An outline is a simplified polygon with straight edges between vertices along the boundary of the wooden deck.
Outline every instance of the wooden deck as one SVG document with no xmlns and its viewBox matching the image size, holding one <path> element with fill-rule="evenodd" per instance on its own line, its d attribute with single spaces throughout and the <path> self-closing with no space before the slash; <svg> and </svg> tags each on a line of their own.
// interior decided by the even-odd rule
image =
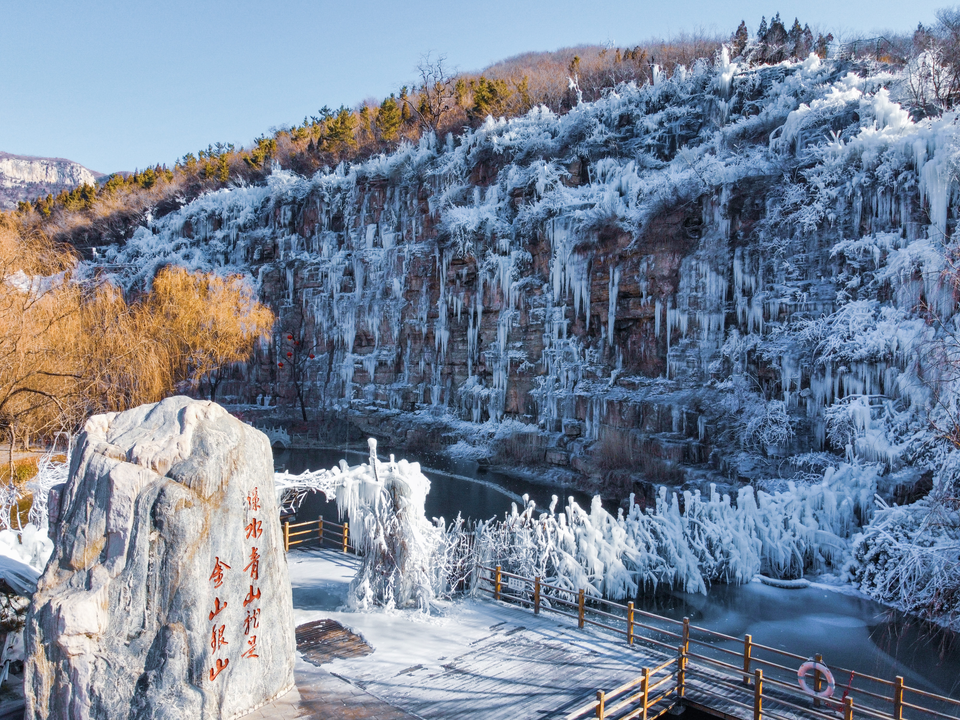
<svg viewBox="0 0 960 720">
<path fill-rule="evenodd" d="M 559 626 L 543 619 L 529 618 L 530 623 L 519 624 L 518 610 L 505 607 L 505 622 L 492 627 L 489 635 L 476 643 L 469 652 L 450 659 L 440 669 L 412 666 L 393 677 L 355 683 L 368 692 L 421 718 L 443 720 L 473 719 L 492 720 L 512 720 L 559 717 L 566 710 L 594 698 L 597 688 L 612 681 L 624 681 L 637 675 L 644 664 L 661 660 L 656 653 L 634 652 L 596 642 L 592 636 L 573 637 L 566 623 Z"/>
<path fill-rule="evenodd" d="M 483 568 L 481 586 L 493 599 L 483 612 L 490 617 L 489 634 L 457 645 L 456 655 L 430 665 L 396 666 L 386 674 L 361 671 L 342 678 L 373 699 L 424 720 L 469 718 L 479 720 L 586 720 L 654 720 L 667 712 L 680 713 L 687 707 L 728 720 L 851 720 L 862 717 L 872 720 L 960 720 L 960 702 L 906 686 L 901 678 L 887 680 L 836 668 L 836 698 L 816 700 L 797 685 L 798 668 L 809 658 L 753 642 L 749 635 L 739 638 L 637 610 L 633 606 L 585 599 L 583 592 L 550 587 L 536 579 L 509 575 L 496 568 Z M 806 680 L 815 689 L 823 691 L 827 683 L 813 671 Z M 342 537 L 331 543 L 341 552 L 313 551 L 343 558 Z"/>
<path fill-rule="evenodd" d="M 687 617 L 680 621 L 636 610 L 633 603 L 622 605 L 604 600 L 593 600 L 588 608 L 584 590 L 573 591 L 541 583 L 540 578 L 527 578 L 480 566 L 480 586 L 497 601 L 531 608 L 535 616 L 545 610 L 575 620 L 580 630 L 594 626 L 611 635 L 622 635 L 627 640 L 625 658 L 635 649 L 645 660 L 639 676 L 625 681 L 612 675 L 597 687 L 596 697 L 555 716 L 567 720 L 583 720 L 589 717 L 610 720 L 650 720 L 666 711 L 682 712 L 686 706 L 728 720 L 853 720 L 854 716 L 882 720 L 960 720 L 960 701 L 908 687 L 902 677 L 886 680 L 847 669 L 834 669 L 840 677 L 858 678 L 858 686 L 828 688 L 829 669 L 820 661 L 754 642 L 749 634 L 740 639 L 692 625 Z M 809 688 L 800 688 L 797 674 L 806 667 L 803 677 Z"/>
</svg>

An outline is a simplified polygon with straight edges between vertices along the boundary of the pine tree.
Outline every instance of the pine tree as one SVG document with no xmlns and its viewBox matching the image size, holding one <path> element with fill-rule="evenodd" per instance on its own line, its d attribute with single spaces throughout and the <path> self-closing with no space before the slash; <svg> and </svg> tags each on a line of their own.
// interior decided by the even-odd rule
<svg viewBox="0 0 960 720">
<path fill-rule="evenodd" d="M 407 87 L 403 86 L 400 90 L 399 100 L 399 104 L 401 112 L 401 119 L 404 124 L 411 119 L 411 113 L 409 104 L 408 91 Z"/>
<path fill-rule="evenodd" d="M 788 34 L 785 27 L 782 22 L 778 12 L 771 21 L 769 29 L 766 35 L 766 43 L 769 49 L 767 56 L 767 60 L 774 63 L 781 62 L 787 58 L 789 53 L 792 51 L 792 47 L 788 48 Z"/>
<path fill-rule="evenodd" d="M 803 29 L 796 17 L 789 31 L 787 37 L 791 56 L 795 58 L 803 58 L 801 45 L 802 41 Z"/>
<path fill-rule="evenodd" d="M 509 94 L 509 89 L 506 81 L 497 79 L 490 80 L 482 76 L 477 81 L 473 92 L 474 103 L 469 113 L 474 120 L 483 121 L 488 115 L 499 116 L 505 111 Z"/>
<path fill-rule="evenodd" d="M 402 121 L 402 112 L 393 93 L 381 103 L 379 112 L 376 118 L 376 127 L 381 140 L 387 142 L 392 142 L 397 138 Z"/>
<path fill-rule="evenodd" d="M 341 106 L 337 113 L 327 121 L 327 139 L 333 151 L 340 152 L 356 147 L 355 131 L 358 123 L 356 116 L 345 106 Z"/>
<path fill-rule="evenodd" d="M 749 33 L 745 21 L 742 20 L 731 39 L 732 47 L 732 57 L 735 58 L 743 54 L 749 40 Z"/>
<path fill-rule="evenodd" d="M 822 59 L 825 59 L 828 54 L 829 45 L 834 39 L 832 33 L 828 33 L 825 37 L 822 33 L 817 38 L 815 53 Z"/>
<path fill-rule="evenodd" d="M 762 44 L 766 42 L 766 37 L 768 30 L 767 22 L 766 21 L 765 16 L 762 16 L 760 24 L 758 28 L 757 37 L 758 44 Z"/>
<path fill-rule="evenodd" d="M 805 25 L 801 36 L 799 48 L 796 56 L 800 59 L 804 59 L 810 55 L 814 47 L 814 40 L 812 32 L 809 27 L 809 25 Z"/>
<path fill-rule="evenodd" d="M 371 111 L 371 107 L 365 104 L 360 108 L 358 116 L 359 118 L 359 137 L 360 143 L 364 145 L 373 140 L 374 136 L 374 118 Z"/>
</svg>

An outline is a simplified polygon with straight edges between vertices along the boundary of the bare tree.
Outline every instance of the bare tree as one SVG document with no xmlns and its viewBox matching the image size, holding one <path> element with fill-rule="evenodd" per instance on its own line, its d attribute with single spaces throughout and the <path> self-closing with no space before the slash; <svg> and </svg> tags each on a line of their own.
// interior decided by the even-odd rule
<svg viewBox="0 0 960 720">
<path fill-rule="evenodd" d="M 316 369 L 315 358 L 320 345 L 313 339 L 313 334 L 309 332 L 306 313 L 301 303 L 296 313 L 288 318 L 278 342 L 279 354 L 278 366 L 282 377 L 284 376 L 293 384 L 297 401 L 304 422 L 308 421 L 306 406 L 306 383 L 308 379 L 308 371 Z"/>
<path fill-rule="evenodd" d="M 439 55 L 434 58 L 430 52 L 421 58 L 417 68 L 420 80 L 416 95 L 406 100 L 410 108 L 424 131 L 437 132 L 447 114 L 454 108 L 456 95 L 455 88 L 456 74 L 445 66 L 447 56 Z"/>
</svg>

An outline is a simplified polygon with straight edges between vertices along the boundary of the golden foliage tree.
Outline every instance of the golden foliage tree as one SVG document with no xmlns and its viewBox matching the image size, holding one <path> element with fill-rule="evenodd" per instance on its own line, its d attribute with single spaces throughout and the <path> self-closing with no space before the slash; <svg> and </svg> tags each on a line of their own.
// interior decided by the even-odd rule
<svg viewBox="0 0 960 720">
<path fill-rule="evenodd" d="M 191 273 L 180 267 L 169 267 L 160 271 L 154 281 L 152 291 L 141 302 L 135 314 L 146 334 L 164 346 L 172 383 L 187 383 L 195 390 L 200 382 L 208 381 L 211 400 L 222 378 L 219 373 L 225 366 L 242 361 L 250 355 L 257 340 L 268 335 L 274 320 L 272 312 L 258 301 L 252 287 L 240 276 L 222 277 L 210 274 Z"/>
<path fill-rule="evenodd" d="M 254 291 L 243 278 L 191 272 L 173 266 L 159 272 L 151 290 L 130 304 L 110 283 L 84 284 L 72 280 L 73 256 L 39 237 L 26 238 L 8 227 L 0 227 L 0 430 L 10 443 L 9 465 L 16 443 L 32 436 L 51 436 L 58 430 L 73 430 L 91 413 L 120 410 L 158 400 L 176 391 L 199 390 L 205 382 L 212 398 L 224 367 L 248 358 L 256 341 L 269 334 L 274 315 L 256 299 Z"/>
</svg>

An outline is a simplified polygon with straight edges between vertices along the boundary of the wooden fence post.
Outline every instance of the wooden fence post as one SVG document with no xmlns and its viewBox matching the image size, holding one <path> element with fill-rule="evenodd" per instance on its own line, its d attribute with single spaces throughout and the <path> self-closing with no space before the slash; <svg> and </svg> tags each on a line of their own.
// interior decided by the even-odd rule
<svg viewBox="0 0 960 720">
<path fill-rule="evenodd" d="M 540 595 L 541 591 L 540 584 L 540 577 L 536 576 L 534 580 L 534 613 L 539 615 L 540 609 Z"/>
<path fill-rule="evenodd" d="M 750 683 L 751 665 L 752 637 L 750 634 L 746 634 L 744 638 L 743 665 L 743 684 L 749 687 Z"/>
<path fill-rule="evenodd" d="M 644 667 L 642 670 L 641 691 L 642 699 L 642 708 L 640 718 L 640 720 L 647 720 L 648 708 L 649 672 L 649 668 Z"/>
<path fill-rule="evenodd" d="M 321 548 L 323 544 L 323 518 L 322 516 L 318 518 L 318 536 Z"/>
<path fill-rule="evenodd" d="M 685 655 L 689 650 L 689 643 L 690 621 L 688 617 L 684 617 L 683 620 L 682 636 L 683 652 Z"/>
<path fill-rule="evenodd" d="M 348 526 L 348 522 L 345 521 L 343 525 L 343 536 L 342 534 L 343 542 L 343 551 L 345 554 L 348 550 L 349 533 Z"/>
<path fill-rule="evenodd" d="M 843 720 L 852 720 L 853 716 L 853 699 L 849 696 L 844 699 L 843 716 Z"/>
<path fill-rule="evenodd" d="M 814 693 L 816 694 L 821 691 L 821 672 L 816 666 L 814 669 Z M 819 708 L 821 704 L 819 697 L 814 696 L 813 706 Z M 818 653 L 815 656 L 815 661 L 818 665 L 822 663 L 822 655 Z"/>
<path fill-rule="evenodd" d="M 634 640 L 634 601 L 629 601 L 627 607 L 627 634 L 628 644 L 633 644 Z"/>
<path fill-rule="evenodd" d="M 291 524 L 288 522 L 283 522 L 283 534 L 284 546 L 285 552 L 289 552 L 290 548 L 289 525 Z"/>
<path fill-rule="evenodd" d="M 902 676 L 895 677 L 894 694 L 893 720 L 902 720 L 903 712 L 903 696 L 904 680 Z"/>
<path fill-rule="evenodd" d="M 584 629 L 585 604 L 585 592 L 583 588 L 580 588 L 578 595 L 578 629 Z"/>
<path fill-rule="evenodd" d="M 754 676 L 754 720 L 762 720 L 762 697 L 763 673 L 761 669 L 756 669 Z"/>
<path fill-rule="evenodd" d="M 497 565 L 495 570 L 494 597 L 495 601 L 500 599 L 502 576 L 501 578 L 501 566 Z"/>
<path fill-rule="evenodd" d="M 687 648 L 682 644 L 678 649 L 677 680 L 677 696 L 679 700 L 683 699 L 685 691 L 685 670 L 687 662 L 687 655 L 686 657 Z"/>
<path fill-rule="evenodd" d="M 605 694 L 603 690 L 598 690 L 596 695 L 597 699 L 596 717 L 600 720 L 604 720 L 605 714 Z"/>
</svg>

